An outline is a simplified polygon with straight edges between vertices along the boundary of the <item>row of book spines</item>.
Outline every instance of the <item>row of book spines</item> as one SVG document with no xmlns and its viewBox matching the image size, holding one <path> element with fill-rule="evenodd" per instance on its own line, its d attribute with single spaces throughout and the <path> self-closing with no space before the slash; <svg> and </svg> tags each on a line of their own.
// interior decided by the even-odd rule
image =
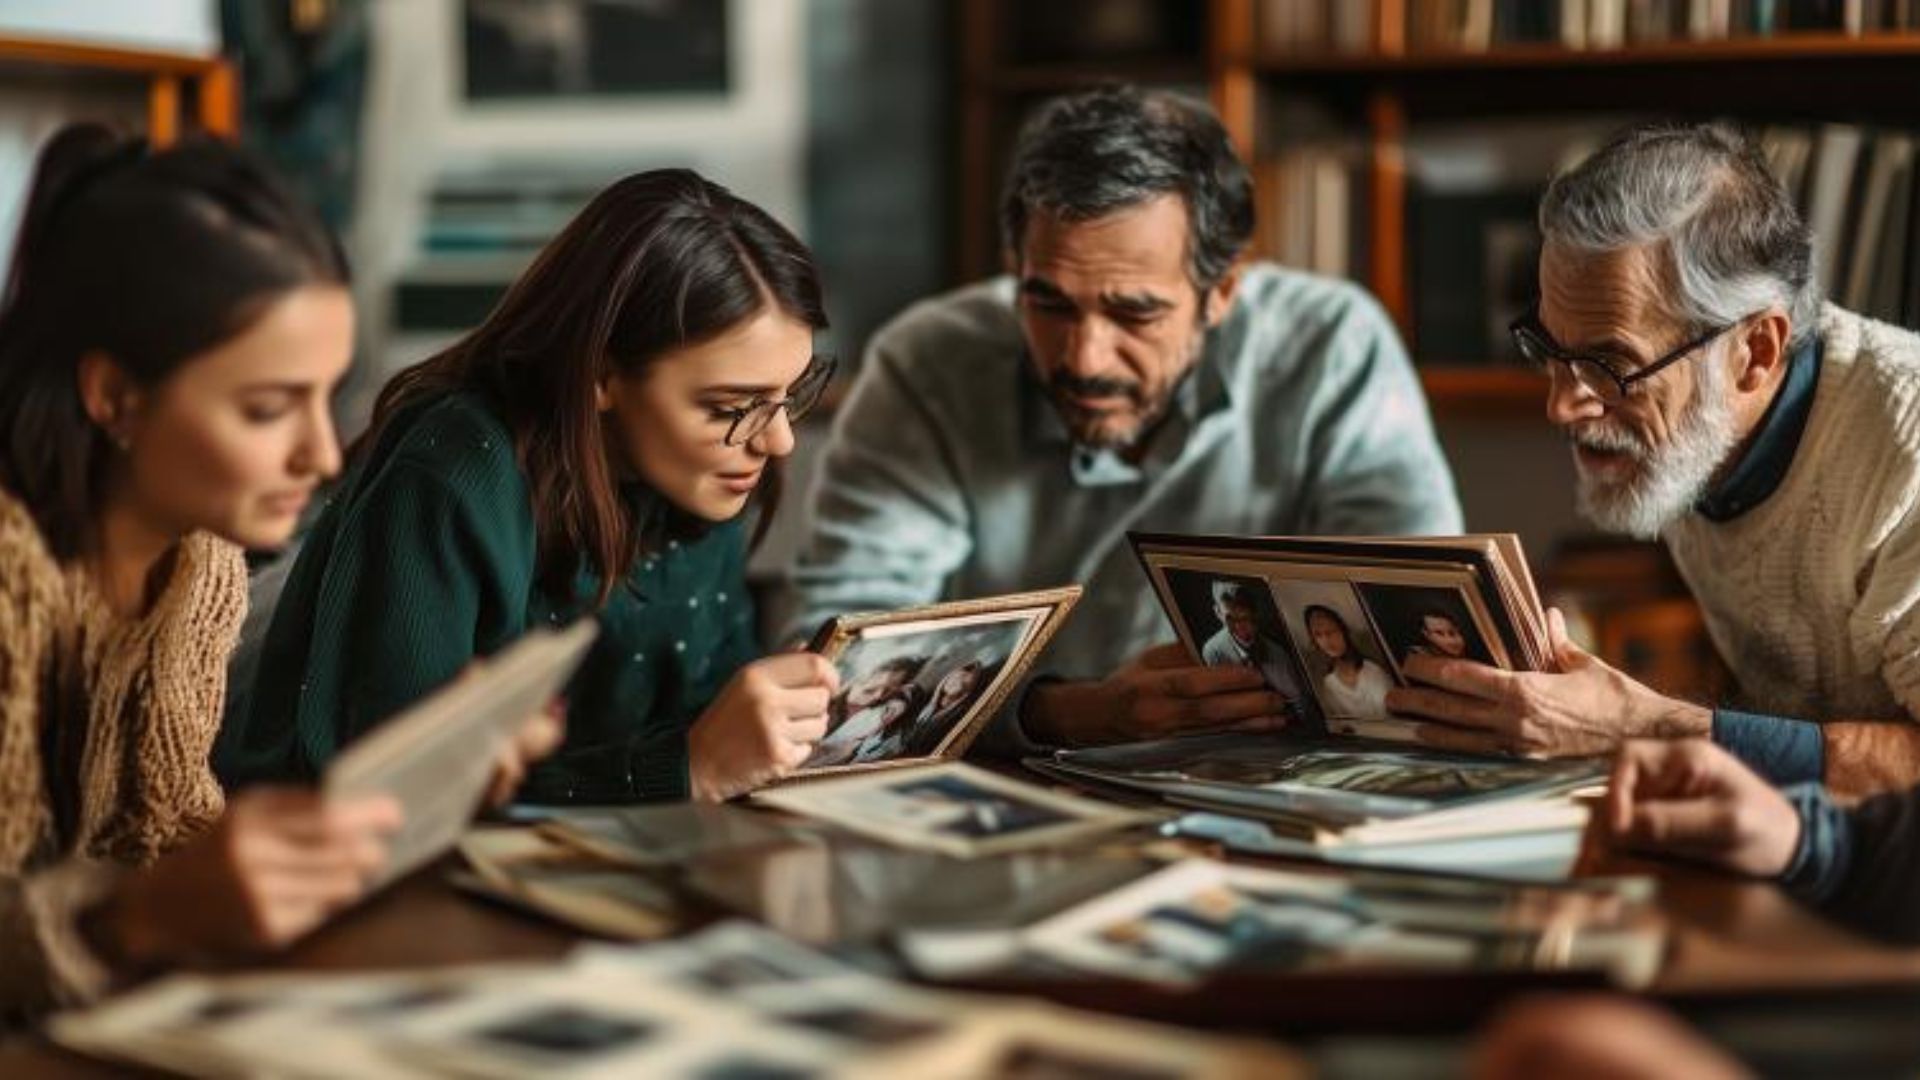
<svg viewBox="0 0 1920 1080">
<path fill-rule="evenodd" d="M 1559 44 L 1573 48 L 1607 48 L 1666 42 L 1708 41 L 1798 33 L 1862 35 L 1920 30 L 1920 0 L 1397 0 L 1406 4 L 1407 46 L 1413 49 L 1484 50 L 1507 44 Z M 1373 49 L 1378 6 L 1365 0 L 1263 0 L 1256 19 L 1261 47 L 1270 53 L 1365 52 Z"/>
</svg>

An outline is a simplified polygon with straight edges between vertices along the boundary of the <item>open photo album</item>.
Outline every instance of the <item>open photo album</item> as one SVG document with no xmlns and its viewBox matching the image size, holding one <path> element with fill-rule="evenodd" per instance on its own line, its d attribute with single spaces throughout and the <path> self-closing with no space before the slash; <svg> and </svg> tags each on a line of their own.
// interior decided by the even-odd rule
<svg viewBox="0 0 1920 1080">
<path fill-rule="evenodd" d="M 1262 820 L 1277 833 L 1323 846 L 1424 843 L 1578 827 L 1587 811 L 1572 795 L 1604 782 L 1605 764 L 1586 760 L 1541 761 L 1443 752 L 1416 743 L 1417 721 L 1393 716 L 1384 701 L 1391 688 L 1411 685 L 1406 662 L 1419 654 L 1468 659 L 1507 670 L 1543 670 L 1550 658 L 1546 620 L 1519 542 L 1513 535 L 1337 539 L 1135 534 L 1129 539 L 1179 639 L 1199 664 L 1249 666 L 1287 703 L 1288 727 L 1278 735 L 1224 735 L 1066 751 L 1027 762 L 1044 775 L 1113 793 L 1126 792 L 1181 806 Z"/>
<path fill-rule="evenodd" d="M 1393 716 L 1383 703 L 1388 689 L 1409 684 L 1404 665 L 1415 655 L 1469 659 L 1507 670 L 1544 670 L 1550 659 L 1545 616 L 1519 541 L 1511 533 L 1425 538 L 1323 538 L 1186 536 L 1130 533 L 1133 548 L 1179 639 L 1200 663 L 1253 666 L 1288 703 L 1295 729 L 1411 742 L 1413 723 Z"/>
</svg>

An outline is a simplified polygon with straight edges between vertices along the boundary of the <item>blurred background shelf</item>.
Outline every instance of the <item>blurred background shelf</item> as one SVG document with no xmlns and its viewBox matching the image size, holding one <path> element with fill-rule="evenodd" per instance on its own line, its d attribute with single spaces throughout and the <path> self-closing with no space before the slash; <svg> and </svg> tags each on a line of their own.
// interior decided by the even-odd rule
<svg viewBox="0 0 1920 1080">
<path fill-rule="evenodd" d="M 235 67 L 222 56 L 116 46 L 86 40 L 0 34 L 0 71 L 51 69 L 64 72 L 99 73 L 143 78 L 147 84 L 147 135 L 157 144 L 164 145 L 177 139 L 191 122 L 203 130 L 228 137 L 238 133 L 240 112 Z"/>
</svg>

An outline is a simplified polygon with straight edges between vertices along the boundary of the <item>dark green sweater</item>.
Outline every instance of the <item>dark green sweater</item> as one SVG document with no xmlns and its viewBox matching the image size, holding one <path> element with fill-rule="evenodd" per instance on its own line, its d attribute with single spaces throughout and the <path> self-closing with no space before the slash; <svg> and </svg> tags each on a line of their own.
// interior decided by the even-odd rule
<svg viewBox="0 0 1920 1080">
<path fill-rule="evenodd" d="M 215 752 L 217 770 L 227 784 L 311 778 L 348 742 L 456 675 L 473 658 L 494 653 L 533 625 L 562 623 L 591 608 L 598 578 L 582 572 L 572 598 L 547 597 L 535 583 L 536 533 L 526 481 L 506 427 L 479 397 L 464 392 L 418 406 L 397 418 L 335 492 L 298 556 L 268 630 L 248 717 L 230 717 Z M 534 768 L 519 797 L 534 802 L 626 802 L 687 797 L 687 730 L 735 671 L 759 653 L 745 583 L 743 526 L 737 520 L 642 558 L 600 612 L 601 636 L 568 689 L 567 736 L 563 749 Z M 626 492 L 638 514 L 662 512 L 658 497 L 636 487 Z"/>
</svg>

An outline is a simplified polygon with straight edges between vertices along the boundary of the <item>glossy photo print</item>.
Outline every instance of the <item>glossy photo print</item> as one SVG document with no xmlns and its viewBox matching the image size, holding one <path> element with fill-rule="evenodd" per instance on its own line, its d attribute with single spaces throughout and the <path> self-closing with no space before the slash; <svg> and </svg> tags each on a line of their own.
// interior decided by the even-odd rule
<svg viewBox="0 0 1920 1080">
<path fill-rule="evenodd" d="M 1314 694 L 1330 727 L 1341 721 L 1379 721 L 1391 718 L 1385 703 L 1387 692 L 1397 684 L 1387 654 L 1352 585 L 1341 581 L 1274 580 L 1270 588 L 1301 662 L 1309 690 Z"/>
<path fill-rule="evenodd" d="M 1286 714 L 1291 728 L 1311 720 L 1305 680 L 1299 668 L 1267 581 L 1258 577 L 1170 566 L 1163 570 L 1165 583 L 1198 660 L 1209 666 L 1235 665 L 1258 670 L 1267 686 L 1286 700 Z"/>
<path fill-rule="evenodd" d="M 1360 582 L 1355 586 L 1386 646 L 1391 661 L 1397 668 L 1413 655 L 1472 660 L 1479 663 L 1498 666 L 1493 653 L 1473 617 L 1466 599 L 1458 588 Z"/>
<path fill-rule="evenodd" d="M 917 629 L 880 626 L 860 633 L 834 658 L 842 687 L 829 704 L 829 731 L 802 768 L 808 769 L 930 756 L 975 711 L 1030 634 L 1041 612 L 1031 610 L 1003 614 L 988 621 Z"/>
<path fill-rule="evenodd" d="M 830 771 L 886 768 L 958 757 L 979 733 L 1076 603 L 1081 589 L 1069 587 L 835 618 L 823 625 L 808 648 L 836 664 L 841 686 L 829 703 L 827 732 L 795 776 L 809 779 Z"/>
</svg>

